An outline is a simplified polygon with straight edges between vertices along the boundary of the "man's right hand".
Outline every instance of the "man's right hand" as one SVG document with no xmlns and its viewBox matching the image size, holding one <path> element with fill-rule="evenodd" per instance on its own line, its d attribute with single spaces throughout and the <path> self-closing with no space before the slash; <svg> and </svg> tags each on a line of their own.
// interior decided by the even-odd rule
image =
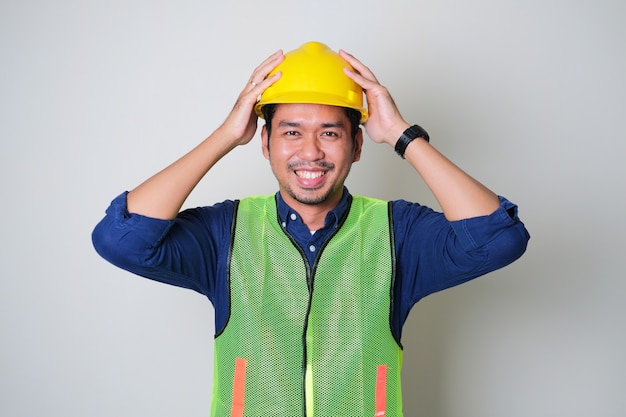
<svg viewBox="0 0 626 417">
<path fill-rule="evenodd" d="M 254 107 L 258 98 L 264 91 L 281 77 L 281 73 L 278 72 L 270 77 L 267 76 L 274 68 L 284 60 L 284 55 L 281 49 L 270 56 L 257 67 L 253 72 L 246 85 L 238 97 L 233 109 L 224 122 L 218 129 L 220 134 L 228 137 L 232 137 L 235 145 L 240 145 L 247 144 L 253 137 L 256 131 L 257 125 L 257 117 L 254 111 Z"/>
</svg>

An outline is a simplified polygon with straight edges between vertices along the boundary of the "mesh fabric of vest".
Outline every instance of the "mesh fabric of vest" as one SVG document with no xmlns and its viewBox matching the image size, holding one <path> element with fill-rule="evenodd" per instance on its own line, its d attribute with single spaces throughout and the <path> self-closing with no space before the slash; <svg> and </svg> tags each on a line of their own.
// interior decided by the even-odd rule
<svg viewBox="0 0 626 417">
<path fill-rule="evenodd" d="M 240 357 L 246 360 L 245 383 L 245 416 L 293 416 L 349 417 L 374 415 L 377 368 L 384 365 L 387 369 L 386 392 L 387 416 L 402 416 L 400 377 L 402 352 L 390 329 L 391 298 L 394 266 L 389 210 L 386 202 L 362 197 L 353 197 L 347 217 L 331 238 L 320 248 L 314 265 L 309 266 L 305 256 L 278 223 L 274 196 L 245 198 L 238 203 L 232 243 L 229 272 L 230 298 L 230 316 L 224 329 L 216 336 L 212 415 L 218 417 L 230 415 L 235 360 Z"/>
</svg>

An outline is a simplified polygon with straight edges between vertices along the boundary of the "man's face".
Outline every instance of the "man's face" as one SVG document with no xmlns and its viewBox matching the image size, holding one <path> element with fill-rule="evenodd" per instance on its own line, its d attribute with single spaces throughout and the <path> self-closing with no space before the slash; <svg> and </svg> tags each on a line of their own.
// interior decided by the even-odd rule
<svg viewBox="0 0 626 417">
<path fill-rule="evenodd" d="M 359 161 L 363 138 L 360 128 L 353 143 L 350 128 L 350 123 L 344 109 L 340 107 L 312 104 L 279 104 L 276 109 L 272 122 L 271 139 L 267 137 L 266 128 L 262 129 L 263 154 L 267 158 L 278 181 L 281 194 L 287 203 L 295 208 L 300 204 L 328 206 L 330 210 L 338 203 L 342 195 L 343 185 L 353 162 Z"/>
</svg>

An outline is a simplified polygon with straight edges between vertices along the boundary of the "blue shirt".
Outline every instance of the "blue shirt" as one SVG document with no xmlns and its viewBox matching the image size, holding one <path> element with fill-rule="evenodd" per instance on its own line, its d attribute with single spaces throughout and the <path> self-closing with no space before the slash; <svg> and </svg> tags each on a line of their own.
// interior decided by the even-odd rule
<svg viewBox="0 0 626 417">
<path fill-rule="evenodd" d="M 500 207 L 490 215 L 449 222 L 444 215 L 425 206 L 403 200 L 392 201 L 393 228 L 396 257 L 396 280 L 394 285 L 392 326 L 395 334 L 400 338 L 402 327 L 412 306 L 422 298 L 430 294 L 462 283 L 505 266 L 517 259 L 524 253 L 530 236 L 517 214 L 517 206 L 500 196 Z M 229 306 L 227 268 L 234 204 L 230 199 L 217 204 L 183 211 L 173 220 L 161 220 L 127 212 L 125 192 L 113 200 L 104 217 L 94 229 L 92 237 L 95 248 L 102 257 L 117 266 L 141 276 L 169 284 L 194 290 L 208 297 L 214 306 L 216 330 L 222 328 L 228 316 Z M 338 225 L 339 220 L 349 207 L 350 193 L 346 188 L 338 206 L 327 214 L 323 228 L 311 233 L 297 212 L 287 205 L 277 192 L 277 216 L 285 229 L 303 249 L 312 265 L 317 250 Z"/>
</svg>

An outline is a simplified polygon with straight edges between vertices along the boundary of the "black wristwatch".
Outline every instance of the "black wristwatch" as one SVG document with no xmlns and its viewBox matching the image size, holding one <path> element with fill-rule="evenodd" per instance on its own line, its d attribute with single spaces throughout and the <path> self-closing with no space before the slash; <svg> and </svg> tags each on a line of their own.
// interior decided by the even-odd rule
<svg viewBox="0 0 626 417">
<path fill-rule="evenodd" d="M 410 142 L 417 138 L 421 138 L 428 142 L 429 142 L 429 135 L 423 128 L 418 125 L 413 125 L 404 131 L 398 140 L 395 145 L 395 151 L 398 155 L 404 159 L 404 154 L 407 147 Z"/>
</svg>

